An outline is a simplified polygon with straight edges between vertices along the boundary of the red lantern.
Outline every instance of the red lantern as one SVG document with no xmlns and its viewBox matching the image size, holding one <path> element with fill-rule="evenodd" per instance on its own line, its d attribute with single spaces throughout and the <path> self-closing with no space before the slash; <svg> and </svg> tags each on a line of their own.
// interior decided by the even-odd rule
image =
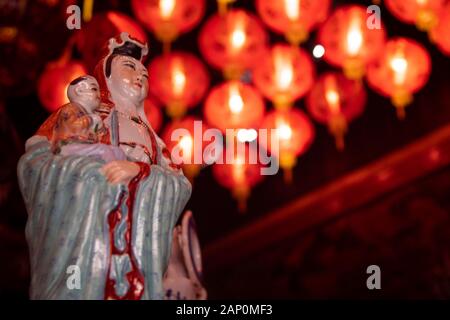
<svg viewBox="0 0 450 320">
<path fill-rule="evenodd" d="M 428 31 L 436 26 L 440 12 L 442 11 L 447 1 L 448 0 L 386 0 L 385 2 L 386 6 L 393 15 L 403 22 L 410 24 L 415 24 L 419 30 Z"/>
<path fill-rule="evenodd" d="M 317 25 L 325 20 L 328 15 L 331 2 L 330 0 L 285 0 L 281 1 L 265 0 L 256 0 L 256 7 L 259 14 L 264 22 L 273 30 L 284 35 L 291 44 L 297 45 L 307 39 L 309 32 L 313 30 Z"/>
<path fill-rule="evenodd" d="M 193 107 L 200 102 L 207 90 L 209 83 L 209 76 L 205 67 L 201 61 L 192 54 L 183 52 L 172 52 L 155 58 L 148 66 L 149 74 L 149 86 L 150 92 L 162 102 L 167 108 L 167 112 L 170 117 L 179 118 L 184 115 L 188 107 Z"/>
<path fill-rule="evenodd" d="M 450 56 L 450 2 L 448 2 L 441 12 L 437 26 L 431 30 L 430 35 L 431 40 L 435 43 L 444 54 Z"/>
<path fill-rule="evenodd" d="M 93 70 L 101 53 L 103 44 L 111 38 L 116 36 L 122 32 L 126 32 L 131 36 L 144 43 L 148 42 L 147 37 L 145 32 L 140 25 L 133 21 L 133 19 L 128 16 L 118 12 L 112 11 L 107 12 L 94 15 L 93 19 L 82 28 L 77 36 L 77 47 L 83 57 L 83 61 L 89 70 Z"/>
<path fill-rule="evenodd" d="M 315 135 L 315 130 L 313 125 L 307 116 L 300 110 L 292 108 L 292 109 L 284 111 L 275 110 L 266 115 L 261 128 L 267 129 L 267 139 L 261 139 L 260 143 L 274 155 L 279 157 L 280 165 L 284 170 L 285 174 L 285 181 L 289 183 L 292 181 L 292 169 L 296 164 L 296 158 L 307 151 L 314 139 Z M 273 138 L 277 145 L 271 143 Z M 273 133 L 277 136 L 272 137 Z"/>
<path fill-rule="evenodd" d="M 205 0 L 155 0 L 151 1 L 147 0 L 132 0 L 131 4 L 133 12 L 140 22 L 149 30 L 155 34 L 158 39 L 164 43 L 170 43 L 177 38 L 177 36 L 190 30 L 200 21 L 204 14 L 205 8 Z"/>
<path fill-rule="evenodd" d="M 200 119 L 190 116 L 189 116 L 181 120 L 174 121 L 167 126 L 163 131 L 162 138 L 166 144 L 167 147 L 170 152 L 177 152 L 177 156 L 182 160 L 183 170 L 186 176 L 192 181 L 198 173 L 200 171 L 203 160 L 203 148 L 207 145 L 203 141 L 203 136 L 202 134 L 207 128 Z M 172 140 L 172 133 L 178 129 L 186 129 L 185 133 L 181 132 L 179 137 L 175 137 Z M 200 146 L 200 157 L 198 160 L 194 157 L 197 147 Z M 196 130 L 200 135 L 196 137 Z M 200 126 L 195 130 L 195 125 Z M 176 146 L 180 152 L 174 149 Z"/>
<path fill-rule="evenodd" d="M 379 60 L 368 67 L 367 79 L 370 86 L 381 94 L 385 96 L 391 97 L 393 105 L 397 108 L 398 118 L 403 119 L 405 115 L 404 108 L 413 101 L 412 95 L 423 87 L 427 83 L 431 70 L 431 60 L 429 55 L 425 48 L 420 44 L 413 40 L 405 38 L 396 38 L 388 41 Z"/>
<path fill-rule="evenodd" d="M 205 118 L 210 126 L 215 127 L 224 132 L 228 129 L 232 129 L 257 128 L 264 115 L 264 102 L 260 94 L 251 86 L 235 80 L 231 80 L 212 89 L 207 98 L 205 103 L 204 112 Z"/>
<path fill-rule="evenodd" d="M 162 114 L 160 109 L 156 102 L 155 102 L 153 98 L 149 97 L 147 97 L 147 98 L 144 102 L 144 111 L 147 118 L 147 119 L 155 132 L 158 132 L 161 127 L 162 121 Z"/>
<path fill-rule="evenodd" d="M 367 8 L 359 5 L 351 5 L 341 7 L 336 10 L 319 30 L 318 38 L 320 43 L 325 47 L 325 52 L 324 59 L 329 63 L 335 66 L 342 67 L 346 76 L 352 79 L 359 79 L 363 77 L 367 65 L 375 60 L 379 55 L 383 47 L 385 40 L 385 35 L 384 26 L 380 24 L 380 29 L 375 28 L 371 29 L 367 27 L 367 21 L 368 17 L 366 12 Z"/>
<path fill-rule="evenodd" d="M 243 10 L 231 10 L 222 15 L 215 14 L 206 22 L 201 31 L 199 37 L 199 47 L 206 60 L 215 67 L 223 71 L 226 78 L 231 79 L 237 79 L 245 70 L 253 68 L 265 51 L 267 42 L 267 35 L 257 18 Z"/>
<path fill-rule="evenodd" d="M 279 44 L 273 46 L 268 54 L 264 57 L 254 69 L 254 81 L 256 86 L 263 95 L 274 102 L 275 107 L 283 109 L 289 108 L 293 102 L 307 93 L 310 89 L 313 83 L 315 72 L 314 66 L 310 57 L 303 49 L 289 45 Z"/>
<path fill-rule="evenodd" d="M 308 95 L 306 102 L 307 108 L 312 117 L 320 123 L 328 125 L 330 132 L 336 137 L 336 147 L 341 151 L 344 147 L 344 135 L 347 130 L 347 124 L 363 113 L 364 108 L 366 101 L 366 92 L 361 81 L 351 80 L 339 73 L 330 72 L 321 75 Z"/>
<path fill-rule="evenodd" d="M 48 111 L 53 112 L 63 105 L 69 102 L 67 95 L 67 89 L 70 82 L 76 78 L 84 75 L 87 73 L 85 67 L 80 62 L 74 61 L 70 61 L 66 63 L 49 63 L 44 71 L 39 78 L 37 86 L 37 93 L 42 104 Z"/>
<path fill-rule="evenodd" d="M 262 167 L 260 163 L 251 164 L 249 160 L 250 152 L 258 152 L 256 144 L 245 144 L 245 148 L 241 148 L 246 151 L 241 152 L 234 150 L 233 153 L 233 158 L 231 162 L 232 163 L 223 161 L 223 164 L 216 163 L 212 167 L 212 171 L 213 175 L 220 185 L 231 190 L 233 196 L 238 202 L 238 208 L 240 212 L 246 212 L 246 203 L 251 191 L 251 188 L 263 180 L 263 176 L 261 172 Z M 228 153 L 227 146 L 223 152 L 223 156 Z"/>
</svg>

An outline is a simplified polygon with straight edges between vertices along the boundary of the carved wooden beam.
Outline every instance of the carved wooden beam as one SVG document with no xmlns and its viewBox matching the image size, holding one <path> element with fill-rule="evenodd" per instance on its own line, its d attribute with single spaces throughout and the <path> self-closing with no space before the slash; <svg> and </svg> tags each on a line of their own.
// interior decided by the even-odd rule
<svg viewBox="0 0 450 320">
<path fill-rule="evenodd" d="M 293 235 L 298 234 L 345 213 L 407 184 L 421 177 L 425 176 L 450 164 L 450 125 L 447 125 L 420 139 L 400 149 L 317 190 L 300 197 L 285 206 L 278 209 L 252 224 L 237 230 L 205 247 L 203 252 L 206 268 L 210 270 L 223 268 L 237 263 L 241 258 L 264 249 Z"/>
</svg>

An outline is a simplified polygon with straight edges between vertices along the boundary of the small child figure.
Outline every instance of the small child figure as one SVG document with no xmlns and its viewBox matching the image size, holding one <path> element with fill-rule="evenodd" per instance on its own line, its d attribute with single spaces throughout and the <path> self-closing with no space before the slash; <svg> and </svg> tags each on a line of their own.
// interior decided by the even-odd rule
<svg viewBox="0 0 450 320">
<path fill-rule="evenodd" d="M 115 160 L 127 160 L 124 152 L 118 147 L 100 143 L 102 136 L 108 134 L 106 129 L 103 124 L 102 119 L 93 112 L 100 105 L 100 94 L 98 82 L 94 77 L 87 75 L 75 79 L 68 86 L 67 93 L 70 103 L 61 107 L 53 131 L 52 139 L 53 151 L 63 155 L 80 155 L 95 156 L 100 158 L 107 162 Z"/>
</svg>

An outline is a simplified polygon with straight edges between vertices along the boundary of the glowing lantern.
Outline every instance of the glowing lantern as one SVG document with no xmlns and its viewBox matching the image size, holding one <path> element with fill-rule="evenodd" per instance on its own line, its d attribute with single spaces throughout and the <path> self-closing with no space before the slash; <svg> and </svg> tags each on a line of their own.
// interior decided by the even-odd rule
<svg viewBox="0 0 450 320">
<path fill-rule="evenodd" d="M 243 10 L 231 10 L 222 15 L 217 14 L 213 16 L 206 22 L 201 31 L 199 37 L 199 46 L 201 51 L 208 63 L 223 71 L 226 78 L 231 79 L 237 79 L 245 70 L 250 69 L 259 62 L 259 58 L 264 54 L 267 42 L 267 36 L 264 29 L 256 18 Z"/>
<path fill-rule="evenodd" d="M 113 11 L 110 11 L 105 13 L 95 14 L 91 21 L 85 25 L 83 27 L 77 35 L 76 44 L 78 49 L 82 55 L 83 61 L 89 70 L 93 70 L 97 62 L 102 50 L 102 46 L 111 38 L 116 36 L 122 32 L 126 32 L 134 38 L 144 43 L 148 41 L 145 31 L 130 17 L 121 13 Z"/>
<path fill-rule="evenodd" d="M 385 42 L 385 33 L 383 25 L 380 24 L 380 29 L 375 28 L 371 29 L 367 27 L 367 18 L 366 7 L 355 5 L 339 7 L 323 25 L 319 30 L 318 38 L 320 43 L 325 47 L 325 52 L 324 59 L 329 63 L 335 66 L 342 67 L 346 76 L 351 79 L 359 79 L 363 77 L 367 65 L 376 59 L 379 55 Z"/>
<path fill-rule="evenodd" d="M 44 71 L 38 80 L 37 91 L 39 98 L 42 104 L 48 111 L 53 112 L 63 105 L 69 102 L 67 95 L 67 88 L 70 82 L 76 78 L 84 75 L 87 73 L 85 67 L 80 62 L 74 61 L 70 61 L 62 64 L 60 63 L 49 63 Z"/>
<path fill-rule="evenodd" d="M 431 40 L 435 43 L 444 54 L 450 56 L 450 2 L 448 2 L 444 9 L 441 12 L 437 26 L 431 30 L 430 35 Z"/>
<path fill-rule="evenodd" d="M 369 66 L 367 74 L 367 78 L 369 85 L 381 94 L 385 96 L 391 97 L 392 103 L 397 109 L 398 118 L 403 119 L 405 116 L 404 108 L 413 101 L 412 95 L 423 87 L 428 80 L 431 70 L 431 60 L 429 55 L 425 48 L 420 44 L 413 40 L 405 38 L 396 38 L 388 41 L 381 57 L 377 62 Z"/>
<path fill-rule="evenodd" d="M 303 49 L 287 45 L 278 44 L 272 47 L 269 54 L 264 57 L 254 69 L 254 81 L 256 86 L 263 95 L 274 102 L 275 107 L 283 109 L 290 107 L 293 102 L 306 94 L 311 87 L 313 83 L 315 72 L 314 66 L 309 55 Z"/>
<path fill-rule="evenodd" d="M 201 133 L 205 131 L 207 128 L 200 119 L 190 116 L 181 120 L 175 121 L 169 124 L 164 130 L 162 134 L 162 138 L 166 144 L 167 148 L 172 154 L 176 153 L 181 158 L 182 162 L 183 170 L 186 176 L 192 181 L 201 169 L 203 158 L 202 159 L 203 149 L 200 149 L 198 160 L 194 158 L 196 150 L 195 151 L 196 144 L 205 147 L 207 143 L 203 143 L 203 136 L 197 137 L 195 135 L 195 121 L 200 127 L 197 131 Z M 172 139 L 172 133 L 178 129 L 184 129 L 188 131 L 184 132 L 181 132 L 179 136 Z M 173 149 L 177 146 L 178 151 Z"/>
<path fill-rule="evenodd" d="M 428 31 L 436 25 L 438 21 L 438 16 L 443 9 L 447 1 L 448 0 L 386 0 L 385 3 L 390 12 L 400 20 L 409 24 L 415 24 L 418 29 L 424 31 Z"/>
<path fill-rule="evenodd" d="M 347 130 L 347 124 L 362 114 L 366 101 L 366 93 L 363 85 L 360 81 L 348 79 L 340 73 L 326 73 L 321 75 L 308 95 L 306 103 L 309 112 L 315 120 L 320 123 L 328 125 L 330 133 L 334 135 L 336 139 L 336 147 L 341 151 L 344 147 L 344 135 Z"/>
<path fill-rule="evenodd" d="M 249 159 L 251 152 L 256 153 L 258 152 L 257 148 L 255 144 L 245 144 L 245 148 L 233 150 L 233 156 L 230 162 L 224 160 L 222 164 L 217 163 L 212 166 L 212 171 L 213 175 L 220 185 L 231 190 L 233 196 L 238 202 L 238 208 L 240 212 L 246 212 L 246 203 L 252 188 L 264 178 L 261 172 L 262 165 L 258 163 L 251 163 Z M 232 146 L 227 145 L 223 153 L 223 158 L 230 151 L 226 150 Z"/>
<path fill-rule="evenodd" d="M 280 1 L 266 0 L 256 0 L 256 7 L 259 14 L 264 22 L 274 31 L 285 35 L 286 39 L 292 44 L 297 45 L 307 39 L 310 31 L 320 23 L 324 21 L 328 15 L 331 2 L 330 0 L 284 0 Z"/>
<path fill-rule="evenodd" d="M 260 139 L 260 143 L 274 155 L 279 157 L 280 165 L 284 170 L 285 176 L 285 181 L 289 183 L 292 181 L 292 170 L 296 163 L 296 158 L 307 151 L 314 139 L 315 135 L 315 130 L 313 125 L 306 115 L 301 111 L 293 108 L 286 111 L 281 111 L 275 110 L 268 114 L 263 121 L 262 128 L 267 129 L 267 139 Z M 271 144 L 272 139 L 278 144 Z M 272 133 L 277 136 L 272 137 Z"/>
<path fill-rule="evenodd" d="M 200 60 L 190 53 L 180 52 L 173 52 L 155 58 L 148 66 L 149 74 L 149 91 L 156 97 L 167 107 L 167 114 L 173 118 L 181 118 L 185 113 L 187 108 L 195 106 L 203 97 L 209 85 L 209 76 L 205 67 Z"/>
<path fill-rule="evenodd" d="M 132 0 L 132 9 L 135 15 L 142 24 L 149 30 L 155 34 L 158 39 L 168 46 L 177 36 L 190 30 L 201 20 L 205 10 L 205 0 L 156 0 L 152 1 L 146 0 Z"/>
<path fill-rule="evenodd" d="M 228 129 L 234 129 L 257 128 L 264 115 L 264 101 L 258 91 L 251 86 L 235 80 L 231 80 L 212 89 L 206 100 L 204 110 L 204 114 L 207 121 L 210 126 L 218 128 L 224 132 Z"/>
<path fill-rule="evenodd" d="M 162 121 L 162 114 L 160 109 L 154 99 L 150 97 L 146 97 L 148 98 L 144 101 L 144 111 L 147 118 L 147 119 L 155 132 L 158 132 L 161 127 Z"/>
</svg>

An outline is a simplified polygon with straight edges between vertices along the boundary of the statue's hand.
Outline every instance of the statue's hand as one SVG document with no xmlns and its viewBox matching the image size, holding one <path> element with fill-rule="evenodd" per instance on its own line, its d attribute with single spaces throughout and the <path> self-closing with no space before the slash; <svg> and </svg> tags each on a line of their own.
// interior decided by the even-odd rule
<svg viewBox="0 0 450 320">
<path fill-rule="evenodd" d="M 118 161 L 113 161 L 104 165 L 100 170 L 100 171 L 105 177 L 109 183 L 115 184 L 122 183 L 127 184 L 139 173 L 140 169 L 139 165 L 133 162 L 124 160 L 116 160 Z"/>
</svg>

